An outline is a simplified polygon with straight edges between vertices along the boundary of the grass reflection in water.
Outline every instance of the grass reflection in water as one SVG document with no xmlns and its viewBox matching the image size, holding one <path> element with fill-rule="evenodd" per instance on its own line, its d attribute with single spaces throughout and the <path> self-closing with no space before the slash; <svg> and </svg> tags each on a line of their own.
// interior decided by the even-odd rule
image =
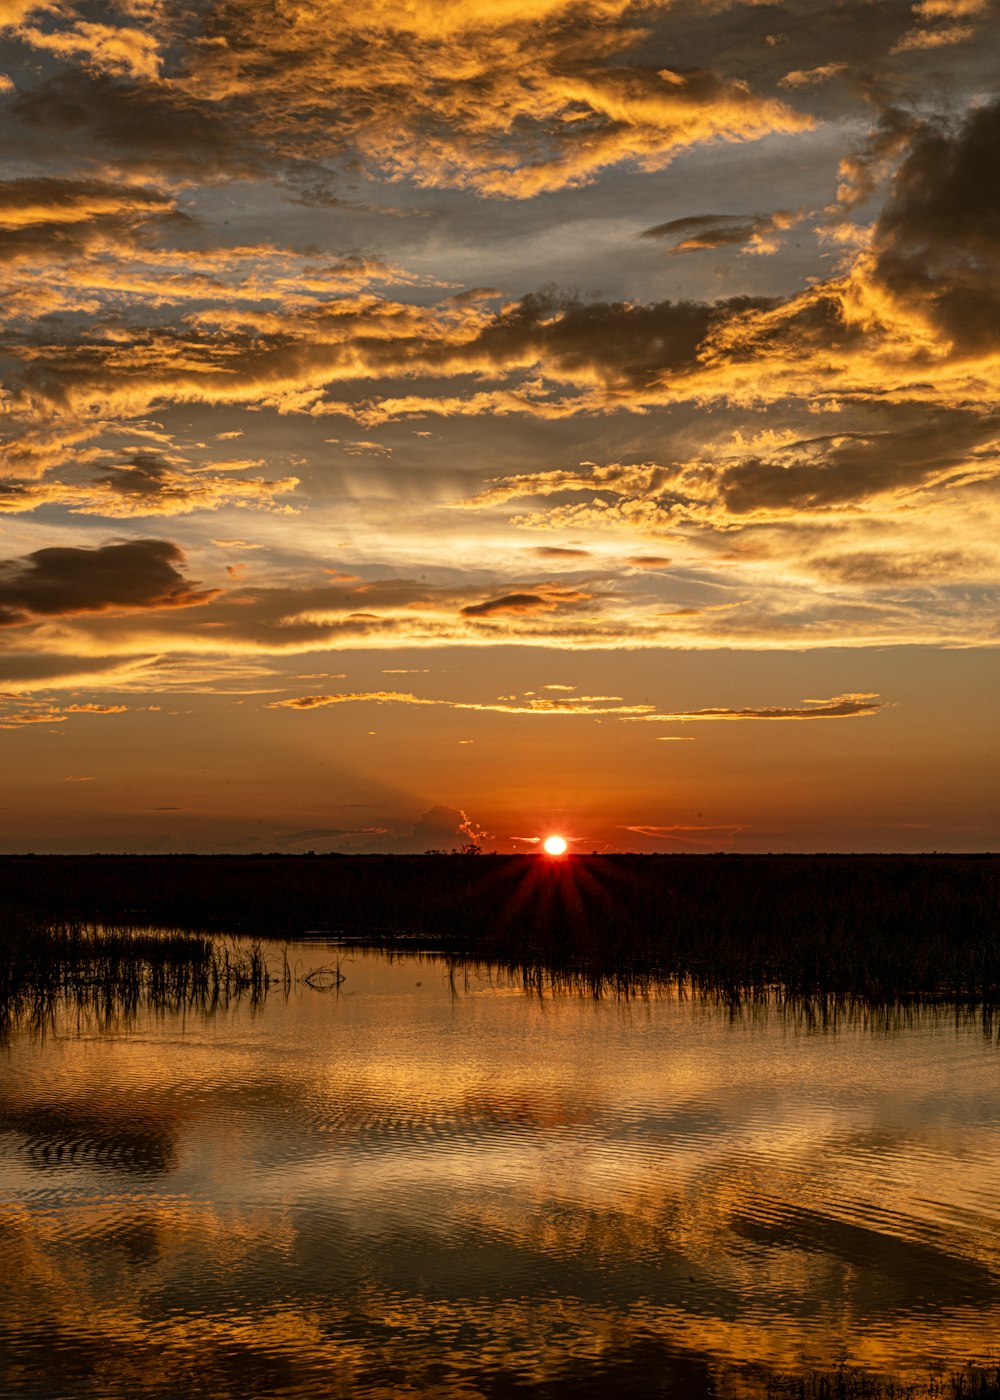
<svg viewBox="0 0 1000 1400">
<path fill-rule="evenodd" d="M 110 928 L 73 922 L 48 922 L 8 913 L 0 928 L 0 1038 L 23 1023 L 42 1029 L 52 1021 L 57 1008 L 71 1005 L 94 1014 L 107 1023 L 138 1014 L 141 1010 L 212 1009 L 240 996 L 259 1003 L 278 974 L 269 968 L 263 944 L 258 940 L 226 941 L 208 935 L 124 927 Z"/>
</svg>

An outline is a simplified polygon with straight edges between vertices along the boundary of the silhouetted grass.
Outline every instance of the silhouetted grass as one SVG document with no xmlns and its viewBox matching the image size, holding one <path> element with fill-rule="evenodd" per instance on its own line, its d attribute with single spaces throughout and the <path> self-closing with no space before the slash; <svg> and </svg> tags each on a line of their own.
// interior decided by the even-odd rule
<svg viewBox="0 0 1000 1400">
<path fill-rule="evenodd" d="M 766 1394 L 769 1400 L 1000 1400 L 1000 1368 L 991 1367 L 970 1367 L 941 1379 L 910 1383 L 883 1378 L 844 1367 L 832 1373 L 815 1372 L 805 1377 L 771 1377 L 767 1383 Z"/>
<path fill-rule="evenodd" d="M 78 922 L 49 922 L 7 910 L 0 914 L 0 1035 L 21 1021 L 44 1026 L 57 1006 L 69 1005 L 97 1013 L 103 1021 L 114 1020 L 146 1008 L 214 1008 L 239 995 L 260 1000 L 273 980 L 260 942 L 231 946 L 209 937 L 183 932 L 167 934 L 124 928 L 101 928 Z"/>
<path fill-rule="evenodd" d="M 191 929 L 238 928 L 262 937 L 295 937 L 312 930 L 374 946 L 435 949 L 457 957 L 592 979 L 595 988 L 610 992 L 641 979 L 682 978 L 736 1000 L 776 992 L 799 999 L 852 998 L 880 1004 L 935 1000 L 1000 1006 L 1000 856 L 575 856 L 556 863 L 538 857 L 426 856 L 0 857 L 0 900 L 42 918 L 97 920 L 135 926 L 157 924 Z"/>
</svg>

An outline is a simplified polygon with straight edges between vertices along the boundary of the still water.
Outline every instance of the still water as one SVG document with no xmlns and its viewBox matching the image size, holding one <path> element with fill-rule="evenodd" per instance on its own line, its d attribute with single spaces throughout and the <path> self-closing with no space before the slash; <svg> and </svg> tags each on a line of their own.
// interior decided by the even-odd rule
<svg viewBox="0 0 1000 1400">
<path fill-rule="evenodd" d="M 911 1379 L 1000 1351 L 1000 1047 L 975 1021 L 925 1011 L 902 1021 L 849 1017 L 824 1027 L 776 1010 L 743 1014 L 671 991 L 631 1002 L 527 993 L 494 975 L 450 975 L 441 960 L 349 952 L 340 989 L 272 991 L 261 1008 L 242 1002 L 214 1014 L 149 1013 L 112 1027 L 66 1012 L 43 1034 L 22 1029 L 0 1054 L 0 1393 L 6 1397 L 330 1396 L 735 1395 L 763 1393 L 762 1375 L 849 1363 Z M 330 960 L 328 949 L 293 948 L 300 971 Z"/>
</svg>

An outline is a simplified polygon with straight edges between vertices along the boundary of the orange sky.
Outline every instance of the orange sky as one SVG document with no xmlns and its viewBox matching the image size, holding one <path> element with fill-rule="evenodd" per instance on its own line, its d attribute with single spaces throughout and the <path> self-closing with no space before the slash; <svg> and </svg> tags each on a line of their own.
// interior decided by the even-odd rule
<svg viewBox="0 0 1000 1400">
<path fill-rule="evenodd" d="M 0 848 L 11 850 L 420 850 L 478 840 L 501 851 L 557 826 L 586 850 L 989 849 L 1000 841 L 996 723 L 1000 296 L 998 34 L 990 0 L 784 5 L 538 0 L 200 5 L 131 0 L 53 6 L 0 0 L 0 317 L 4 319 L 0 443 Z"/>
</svg>

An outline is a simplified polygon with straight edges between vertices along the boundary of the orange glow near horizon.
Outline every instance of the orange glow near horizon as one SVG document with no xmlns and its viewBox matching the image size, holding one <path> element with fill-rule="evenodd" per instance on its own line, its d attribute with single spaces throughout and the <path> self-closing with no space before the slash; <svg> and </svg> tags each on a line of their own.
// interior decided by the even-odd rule
<svg viewBox="0 0 1000 1400">
<path fill-rule="evenodd" d="M 565 855 L 568 849 L 568 844 L 565 838 L 557 834 L 552 834 L 544 839 L 543 844 L 543 849 L 549 857 L 559 858 Z"/>
</svg>

